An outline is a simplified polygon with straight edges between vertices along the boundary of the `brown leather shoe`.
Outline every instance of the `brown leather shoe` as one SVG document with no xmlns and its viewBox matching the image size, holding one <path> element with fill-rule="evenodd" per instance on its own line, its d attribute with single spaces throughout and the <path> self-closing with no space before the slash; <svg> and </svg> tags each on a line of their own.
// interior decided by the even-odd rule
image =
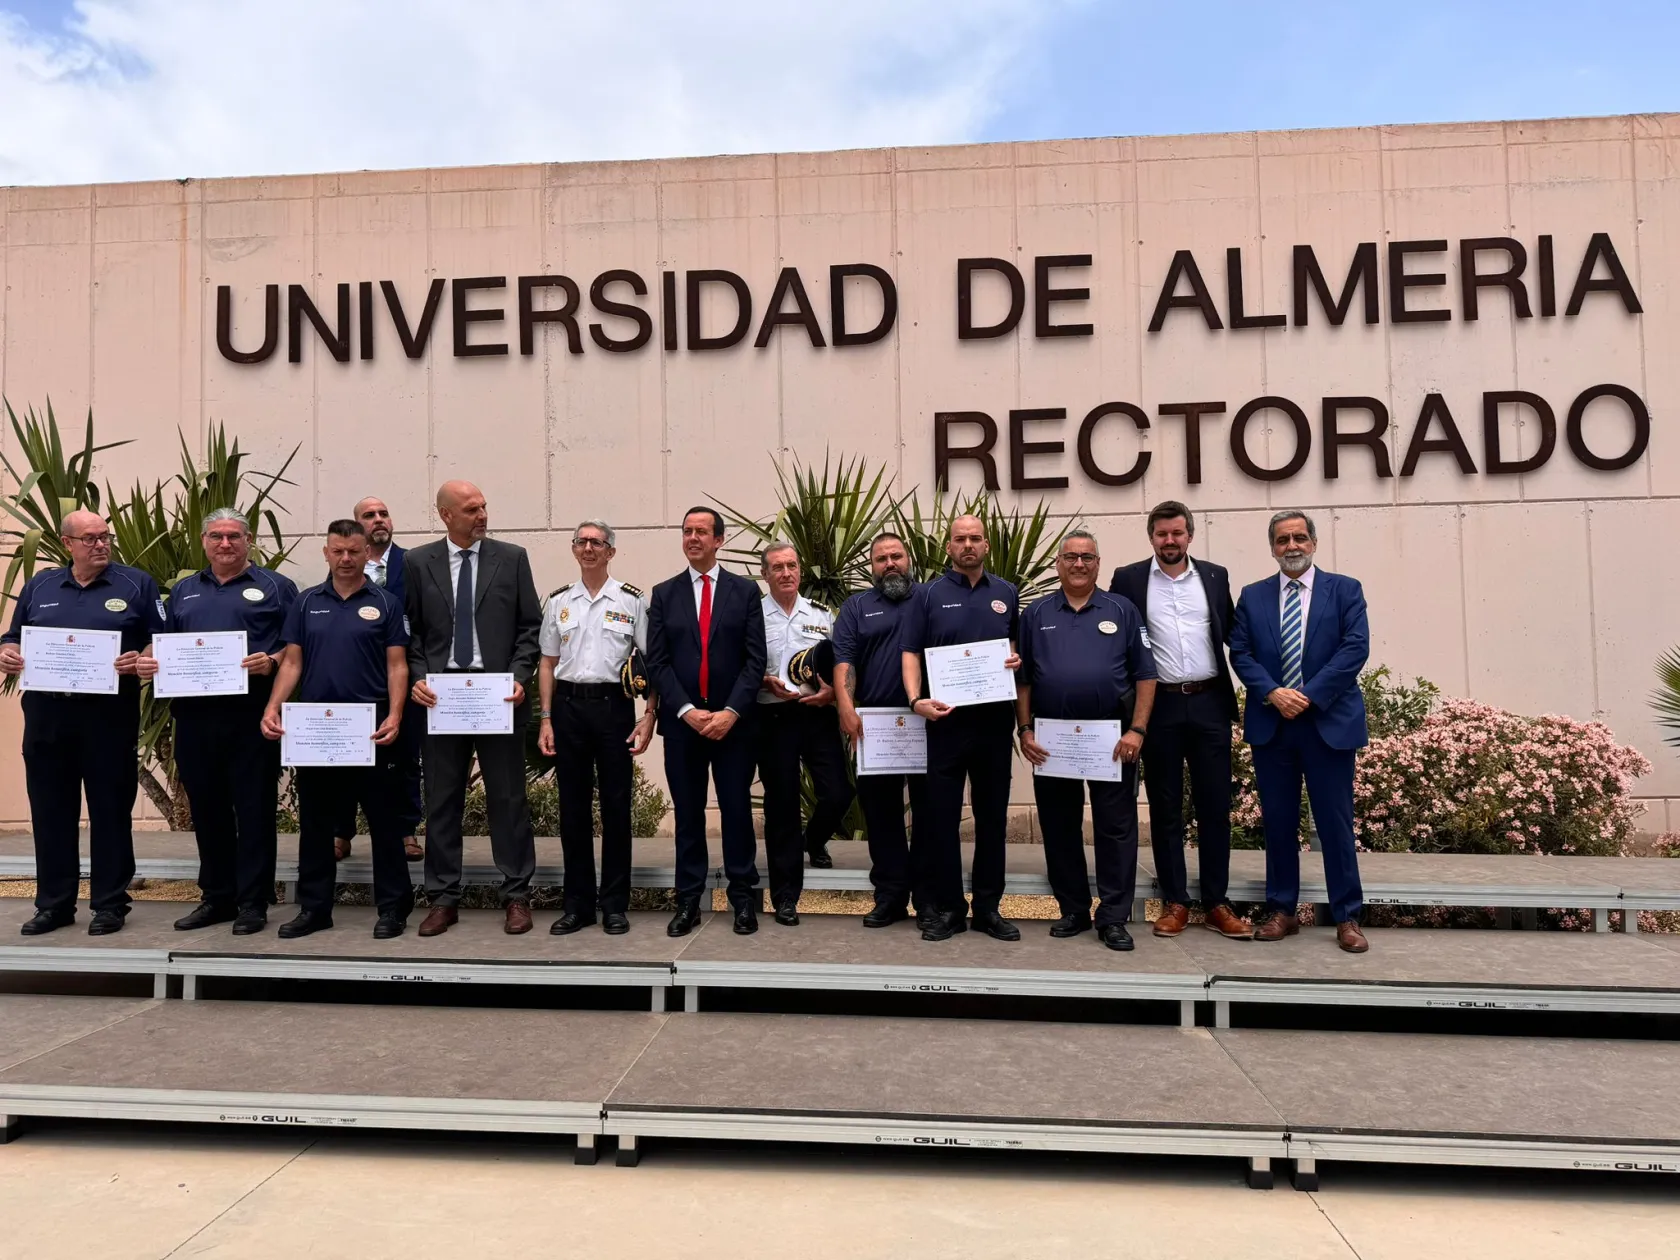
<svg viewBox="0 0 1680 1260">
<path fill-rule="evenodd" d="M 1204 926 L 1219 933 L 1226 938 L 1243 940 L 1252 939 L 1256 932 L 1249 921 L 1236 915 L 1230 906 L 1219 904 L 1207 912 Z"/>
<path fill-rule="evenodd" d="M 1358 923 L 1350 920 L 1337 925 L 1336 931 L 1337 943 L 1342 950 L 1352 953 L 1362 953 L 1368 950 L 1369 944 Z"/>
<path fill-rule="evenodd" d="M 1299 922 L 1297 915 L 1276 913 L 1254 929 L 1252 940 L 1274 942 L 1289 936 L 1297 935 L 1299 931 Z"/>
<path fill-rule="evenodd" d="M 1153 934 L 1158 937 L 1176 937 L 1186 929 L 1189 919 L 1189 911 L 1186 905 L 1178 903 L 1167 903 L 1153 925 Z"/>
<path fill-rule="evenodd" d="M 458 910 L 451 906 L 435 906 L 430 909 L 418 929 L 418 936 L 429 937 L 442 934 L 451 926 L 458 922 Z"/>
<path fill-rule="evenodd" d="M 528 903 L 523 901 L 511 901 L 506 905 L 505 915 L 504 932 L 511 935 L 523 934 L 529 932 L 533 925 L 531 910 Z"/>
</svg>

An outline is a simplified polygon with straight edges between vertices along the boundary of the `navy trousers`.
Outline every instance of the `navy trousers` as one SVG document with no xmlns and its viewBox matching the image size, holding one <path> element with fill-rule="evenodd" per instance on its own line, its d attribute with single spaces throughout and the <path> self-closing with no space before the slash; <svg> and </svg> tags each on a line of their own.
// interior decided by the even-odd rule
<svg viewBox="0 0 1680 1260">
<path fill-rule="evenodd" d="M 721 840 L 729 903 L 736 908 L 759 901 L 756 855 L 757 844 L 751 809 L 751 789 L 754 770 L 754 716 L 749 713 L 739 718 L 727 737 L 716 741 L 704 738 L 680 720 L 668 723 L 663 738 L 664 759 L 675 821 L 676 894 L 679 901 L 699 900 L 705 891 L 709 863 L 706 827 L 707 780 L 709 776 L 716 791 L 720 820 Z"/>
<path fill-rule="evenodd" d="M 1267 743 L 1251 746 L 1263 817 L 1266 848 L 1266 904 L 1269 911 L 1296 914 L 1300 899 L 1299 848 L 1300 797 L 1304 783 L 1320 838 L 1332 914 L 1336 923 L 1357 921 L 1363 905 L 1353 830 L 1354 750 L 1333 749 L 1324 742 L 1308 715 L 1280 723 L 1275 737 Z"/>
</svg>

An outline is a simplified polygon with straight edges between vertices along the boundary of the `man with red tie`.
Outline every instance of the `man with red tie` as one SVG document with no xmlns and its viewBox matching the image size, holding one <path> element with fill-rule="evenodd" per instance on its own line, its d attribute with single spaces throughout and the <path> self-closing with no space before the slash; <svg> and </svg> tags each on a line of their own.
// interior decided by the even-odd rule
<svg viewBox="0 0 1680 1260">
<path fill-rule="evenodd" d="M 684 936 L 698 924 L 709 864 L 706 837 L 707 778 L 709 773 L 717 795 L 725 871 L 736 933 L 747 934 L 757 931 L 758 876 L 750 791 L 755 762 L 751 725 L 766 666 L 767 649 L 759 588 L 750 579 L 725 571 L 716 561 L 724 536 L 724 518 L 714 509 L 696 506 L 684 515 L 681 540 L 688 568 L 653 588 L 648 609 L 647 669 L 660 699 L 658 718 L 674 812 L 677 911 L 666 929 L 671 936 Z"/>
</svg>

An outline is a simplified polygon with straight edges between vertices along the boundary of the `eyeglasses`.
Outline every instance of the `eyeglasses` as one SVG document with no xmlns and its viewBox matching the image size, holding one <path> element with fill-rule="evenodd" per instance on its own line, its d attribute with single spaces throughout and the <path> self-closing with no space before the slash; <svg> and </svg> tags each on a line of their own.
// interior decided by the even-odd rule
<svg viewBox="0 0 1680 1260">
<path fill-rule="evenodd" d="M 604 549 L 610 545 L 604 540 L 591 538 L 575 538 L 572 546 L 582 549 Z"/>
<path fill-rule="evenodd" d="M 237 543 L 245 540 L 246 536 L 244 533 L 212 533 L 205 536 L 210 543 Z"/>
<path fill-rule="evenodd" d="M 109 533 L 75 536 L 65 536 L 68 541 L 79 542 L 90 548 L 109 547 L 113 540 L 113 535 Z"/>
<path fill-rule="evenodd" d="M 1093 566 L 1099 563 L 1100 557 L 1094 554 L 1076 553 L 1064 553 L 1059 557 L 1062 561 L 1071 565 L 1089 565 Z"/>
</svg>

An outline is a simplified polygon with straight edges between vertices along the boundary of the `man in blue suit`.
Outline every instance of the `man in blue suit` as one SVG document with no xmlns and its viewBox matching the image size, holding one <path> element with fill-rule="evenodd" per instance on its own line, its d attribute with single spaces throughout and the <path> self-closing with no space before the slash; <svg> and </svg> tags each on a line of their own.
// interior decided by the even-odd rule
<svg viewBox="0 0 1680 1260">
<path fill-rule="evenodd" d="M 394 542 L 394 525 L 385 501 L 369 496 L 357 502 L 351 515 L 367 531 L 368 557 L 364 570 L 369 583 L 389 590 L 401 608 L 405 599 L 405 549 Z M 405 707 L 401 730 L 393 752 L 401 766 L 404 781 L 399 807 L 405 854 L 409 862 L 423 859 L 423 852 L 415 833 L 422 816 L 420 752 L 425 720 L 424 712 L 418 705 Z M 341 819 L 335 827 L 335 857 L 341 861 L 350 855 L 356 820 L 353 806 L 349 817 Z"/>
<path fill-rule="evenodd" d="M 694 507 L 684 515 L 681 541 L 688 564 L 684 571 L 654 587 L 648 606 L 647 668 L 659 701 L 658 719 L 674 812 L 677 910 L 667 928 L 668 936 L 684 936 L 698 925 L 707 872 L 706 809 L 708 772 L 717 795 L 728 897 L 734 912 L 734 932 L 747 935 L 757 930 L 758 877 L 750 792 L 755 763 L 752 725 L 758 693 L 764 684 L 767 652 L 761 594 L 755 581 L 723 570 L 716 558 L 724 538 L 724 518 L 712 508 Z"/>
<path fill-rule="evenodd" d="M 1362 953 L 1369 947 L 1357 920 L 1363 905 L 1353 830 L 1353 794 L 1356 750 L 1367 743 L 1366 712 L 1357 679 L 1370 654 L 1366 606 L 1360 582 L 1315 567 L 1316 527 L 1308 514 L 1292 510 L 1275 513 L 1268 525 L 1270 546 L 1281 573 L 1245 587 L 1237 604 L 1230 642 L 1231 663 L 1246 689 L 1245 737 L 1251 746 L 1263 817 L 1267 859 L 1267 918 L 1253 933 L 1257 941 L 1276 941 L 1298 932 L 1300 795 L 1304 781 L 1319 836 L 1338 945 L 1347 952 Z"/>
</svg>

